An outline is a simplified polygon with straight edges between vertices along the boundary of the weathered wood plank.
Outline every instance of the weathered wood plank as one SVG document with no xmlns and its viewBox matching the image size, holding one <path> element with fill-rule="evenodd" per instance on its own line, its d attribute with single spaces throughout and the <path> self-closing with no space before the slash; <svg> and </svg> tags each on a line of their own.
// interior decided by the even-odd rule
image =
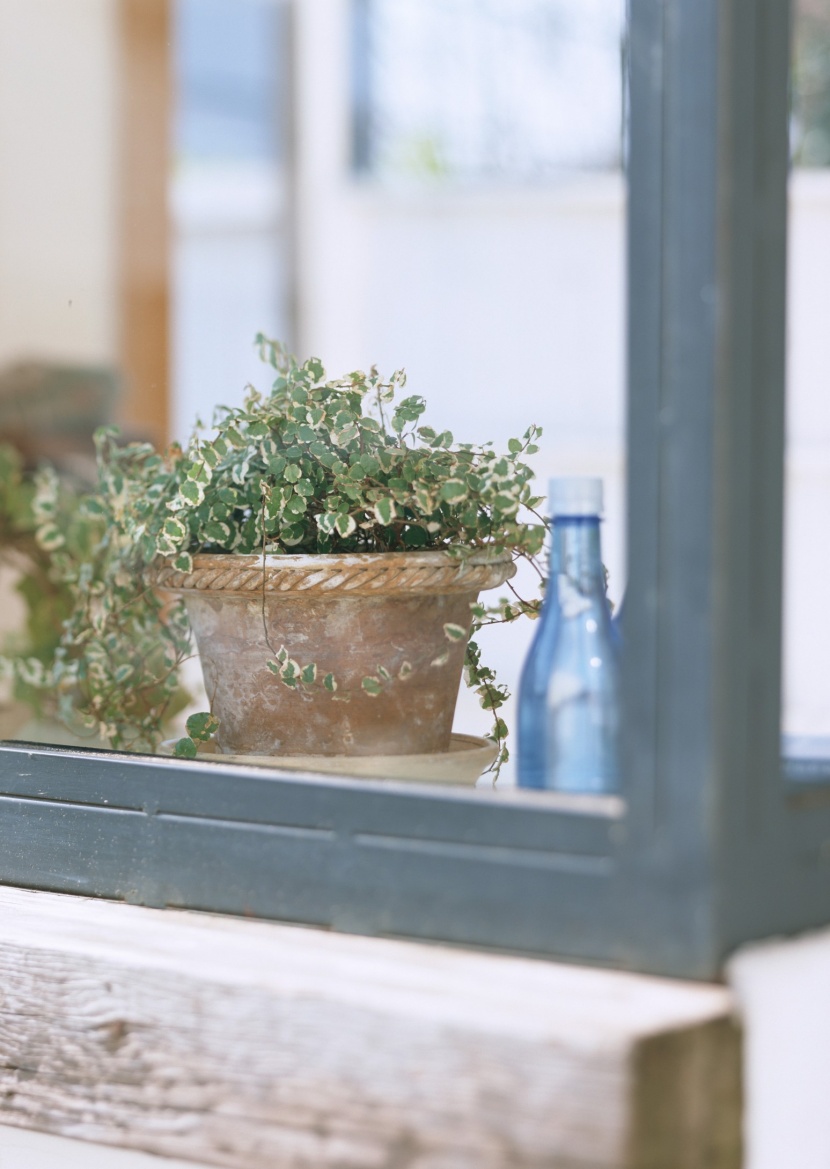
<svg viewBox="0 0 830 1169">
<path fill-rule="evenodd" d="M 5 888 L 0 894 L 0 1123 L 237 1169 L 692 1169 L 737 1169 L 740 1165 L 740 1043 L 724 988 L 277 925 L 145 908 Z"/>
</svg>

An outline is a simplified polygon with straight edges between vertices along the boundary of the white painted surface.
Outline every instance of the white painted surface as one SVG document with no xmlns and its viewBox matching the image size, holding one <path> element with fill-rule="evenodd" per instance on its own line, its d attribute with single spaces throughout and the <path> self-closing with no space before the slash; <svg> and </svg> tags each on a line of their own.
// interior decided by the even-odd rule
<svg viewBox="0 0 830 1169">
<path fill-rule="evenodd" d="M 746 1113 L 745 1117 L 746 1169 L 827 1169 L 830 1164 L 830 929 L 792 940 L 778 940 L 745 948 L 730 962 L 729 977 L 744 1018 L 745 1040 Z"/>
<path fill-rule="evenodd" d="M 0 364 L 26 356 L 81 362 L 112 362 L 116 352 L 115 290 L 116 286 L 116 5 L 107 0 L 4 0 L 0 4 L 0 311 Z"/>
<path fill-rule="evenodd" d="M 0 1169 L 210 1169 L 194 1162 L 160 1158 L 156 1155 L 121 1149 L 29 1131 L 0 1126 Z"/>
</svg>

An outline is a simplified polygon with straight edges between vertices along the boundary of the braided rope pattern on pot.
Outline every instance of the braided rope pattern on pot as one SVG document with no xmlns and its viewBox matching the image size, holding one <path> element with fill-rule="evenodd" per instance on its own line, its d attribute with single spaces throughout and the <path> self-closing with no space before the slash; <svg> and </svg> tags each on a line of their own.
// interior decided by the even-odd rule
<svg viewBox="0 0 830 1169">
<path fill-rule="evenodd" d="M 474 556 L 466 560 L 456 560 L 442 553 L 388 553 L 335 556 L 266 557 L 264 588 L 266 593 L 347 593 L 353 595 L 374 595 L 388 593 L 472 593 L 496 587 L 514 575 L 515 567 L 508 557 L 498 559 Z M 195 556 L 191 573 L 180 571 L 163 559 L 148 571 L 148 584 L 171 591 L 190 591 L 244 594 L 261 594 L 263 590 L 263 565 L 261 557 L 248 555 L 205 554 Z"/>
</svg>

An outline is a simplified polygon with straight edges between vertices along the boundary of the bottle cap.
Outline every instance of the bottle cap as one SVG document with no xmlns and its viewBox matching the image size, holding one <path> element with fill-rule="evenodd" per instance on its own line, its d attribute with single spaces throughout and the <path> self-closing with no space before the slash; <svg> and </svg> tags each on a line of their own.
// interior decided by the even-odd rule
<svg viewBox="0 0 830 1169">
<path fill-rule="evenodd" d="M 549 503 L 551 516 L 597 516 L 603 513 L 603 482 L 601 478 L 587 477 L 557 477 L 549 479 Z"/>
</svg>

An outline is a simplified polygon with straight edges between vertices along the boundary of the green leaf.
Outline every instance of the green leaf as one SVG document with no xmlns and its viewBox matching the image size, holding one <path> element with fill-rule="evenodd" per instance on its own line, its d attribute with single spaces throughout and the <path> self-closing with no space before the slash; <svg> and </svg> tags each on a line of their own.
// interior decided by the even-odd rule
<svg viewBox="0 0 830 1169">
<path fill-rule="evenodd" d="M 174 755 L 179 758 L 187 758 L 192 759 L 196 757 L 197 753 L 197 746 L 193 739 L 188 737 L 184 738 L 180 738 L 175 745 L 174 751 Z"/>
<path fill-rule="evenodd" d="M 211 712 L 200 712 L 189 717 L 185 725 L 189 736 L 194 740 L 207 742 L 219 727 L 219 721 Z"/>
<path fill-rule="evenodd" d="M 305 514 L 307 507 L 306 500 L 300 496 L 294 496 L 288 500 L 285 506 L 285 515 L 292 521 Z"/>
<path fill-rule="evenodd" d="M 39 545 L 45 552 L 50 552 L 62 547 L 65 543 L 65 538 L 63 534 L 55 524 L 46 524 L 37 529 L 36 537 Z"/>
<path fill-rule="evenodd" d="M 302 477 L 302 472 L 299 466 L 293 464 L 286 467 L 283 476 L 286 481 L 293 484 L 299 481 Z"/>
<path fill-rule="evenodd" d="M 203 484 L 188 478 L 182 484 L 180 488 L 180 495 L 189 503 L 194 507 L 198 506 L 204 501 L 205 495 L 205 488 Z"/>
<path fill-rule="evenodd" d="M 355 531 L 357 526 L 353 517 L 347 513 L 339 513 L 335 519 L 335 528 L 338 534 L 344 538 L 349 536 Z"/>
<path fill-rule="evenodd" d="M 286 461 L 284 457 L 280 455 L 269 455 L 265 457 L 264 462 L 266 469 L 270 474 L 278 478 L 282 476 L 286 466 Z"/>
<path fill-rule="evenodd" d="M 201 484 L 206 484 L 210 482 L 212 477 L 212 471 L 205 460 L 199 458 L 192 463 L 187 471 L 187 478 Z"/>
<path fill-rule="evenodd" d="M 248 478 L 250 469 L 249 460 L 246 459 L 234 464 L 231 473 L 232 480 L 239 486 L 243 486 Z"/>
<path fill-rule="evenodd" d="M 325 376 L 325 370 L 319 358 L 312 358 L 308 359 L 305 363 L 304 368 L 311 376 L 315 384 L 323 380 Z"/>
<path fill-rule="evenodd" d="M 361 684 L 362 688 L 368 696 L 374 697 L 379 695 L 382 691 L 383 687 L 381 682 L 376 676 L 367 676 L 362 679 Z"/>
<path fill-rule="evenodd" d="M 502 493 L 498 493 L 494 498 L 494 505 L 498 510 L 503 512 L 508 515 L 514 514 L 518 511 L 519 503 L 517 499 L 509 495 Z"/>
<path fill-rule="evenodd" d="M 169 541 L 175 544 L 185 539 L 188 534 L 187 528 L 183 522 L 176 517 L 168 517 L 162 526 L 162 533 Z"/>
<path fill-rule="evenodd" d="M 203 527 L 204 536 L 211 542 L 221 545 L 228 545 L 231 543 L 233 534 L 230 524 L 219 520 L 209 520 Z"/>
<path fill-rule="evenodd" d="M 302 682 L 306 685 L 311 685 L 316 681 L 317 675 L 317 665 L 314 663 L 310 663 L 302 668 L 301 675 Z"/>
<path fill-rule="evenodd" d="M 172 561 L 172 565 L 176 570 L 187 573 L 193 572 L 193 560 L 191 555 L 185 551 L 178 554 Z"/>
<path fill-rule="evenodd" d="M 325 689 L 331 693 L 334 693 L 337 689 L 337 683 L 333 674 L 328 672 L 323 679 L 323 685 Z"/>
<path fill-rule="evenodd" d="M 415 489 L 414 495 L 416 504 L 421 511 L 429 516 L 435 509 L 435 500 L 432 494 L 423 486 L 418 485 Z"/>
<path fill-rule="evenodd" d="M 441 486 L 441 496 L 447 503 L 455 503 L 460 502 L 466 499 L 468 494 L 467 484 L 462 480 L 458 479 L 449 479 Z"/>
<path fill-rule="evenodd" d="M 306 530 L 304 524 L 300 523 L 282 528 L 279 534 L 280 540 L 287 546 L 293 546 L 302 542 L 306 536 Z"/>
<path fill-rule="evenodd" d="M 363 454 L 360 459 L 360 465 L 365 475 L 371 477 L 376 476 L 380 469 L 380 464 L 378 459 L 368 454 Z"/>
<path fill-rule="evenodd" d="M 463 627 L 457 624 L 451 623 L 445 623 L 443 626 L 444 633 L 448 640 L 454 642 L 458 642 L 467 638 L 467 630 Z"/>
<path fill-rule="evenodd" d="M 419 526 L 410 526 L 405 529 L 402 538 L 404 545 L 409 548 L 422 548 L 428 543 L 428 534 L 425 529 Z"/>
<path fill-rule="evenodd" d="M 381 499 L 377 502 L 372 510 L 377 522 L 383 526 L 389 526 L 397 516 L 398 509 L 394 500 L 388 497 Z"/>
</svg>

